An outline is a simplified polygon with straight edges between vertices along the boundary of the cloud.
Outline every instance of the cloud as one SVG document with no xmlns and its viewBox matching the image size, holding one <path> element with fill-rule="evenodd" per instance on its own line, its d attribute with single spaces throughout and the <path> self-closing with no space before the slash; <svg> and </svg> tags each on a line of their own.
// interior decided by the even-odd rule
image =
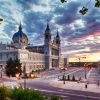
<svg viewBox="0 0 100 100">
<path fill-rule="evenodd" d="M 33 5 L 39 5 L 40 4 L 40 0 L 16 0 L 17 4 L 18 4 L 22 6 L 22 10 L 27 10 L 31 9 Z"/>
<path fill-rule="evenodd" d="M 4 18 L 4 24 L 0 24 L 2 26 L 1 29 L 0 33 L 2 41 L 4 39 L 3 37 L 4 35 L 6 39 L 7 37 L 7 41 L 11 40 L 12 35 L 17 31 L 18 31 L 18 26 L 21 20 L 22 24 L 23 30 L 23 32 L 25 32 L 28 36 L 31 43 L 34 41 L 34 45 L 38 45 L 43 44 L 44 38 L 44 33 L 46 26 L 47 22 L 47 18 L 50 22 L 50 26 L 52 35 L 55 36 L 56 36 L 56 32 L 57 28 L 58 28 L 61 38 L 61 44 L 62 50 L 65 55 L 66 51 L 68 56 L 69 53 L 70 55 L 78 53 L 88 52 L 96 52 L 100 50 L 100 45 L 99 36 L 95 36 L 95 32 L 96 33 L 100 34 L 100 10 L 97 8 L 93 7 L 93 2 L 92 0 L 88 6 L 87 6 L 89 9 L 87 14 L 83 16 L 79 13 L 79 9 L 81 9 L 87 2 L 87 1 L 83 3 L 82 1 L 74 0 L 69 1 L 66 3 L 63 4 L 59 1 L 61 0 L 53 0 L 55 1 L 49 0 L 20 0 L 12 1 L 4 0 L 2 1 L 0 0 L 0 17 Z M 87 50 L 88 47 L 90 51 Z"/>
</svg>

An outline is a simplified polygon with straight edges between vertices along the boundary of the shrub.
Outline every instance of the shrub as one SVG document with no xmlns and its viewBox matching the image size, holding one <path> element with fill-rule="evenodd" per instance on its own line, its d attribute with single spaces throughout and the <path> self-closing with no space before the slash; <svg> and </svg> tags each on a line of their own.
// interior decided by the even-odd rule
<svg viewBox="0 0 100 100">
<path fill-rule="evenodd" d="M 51 96 L 51 99 L 49 100 L 63 100 L 61 97 L 57 96 L 53 96 L 55 95 Z"/>
<path fill-rule="evenodd" d="M 44 98 L 42 94 L 40 94 L 42 93 L 36 90 L 29 89 L 17 88 L 16 88 L 12 90 L 12 99 L 15 100 L 44 100 Z"/>
<path fill-rule="evenodd" d="M 1 88 L 0 86 L 0 100 L 62 100 L 62 98 L 58 96 L 48 96 L 44 95 L 39 91 L 30 89 L 26 88 L 28 89 L 19 88 L 9 89 L 6 87 L 2 86 Z"/>
<path fill-rule="evenodd" d="M 7 100 L 8 97 L 10 97 L 11 91 L 11 90 L 4 86 L 0 86 L 0 100 Z"/>
</svg>

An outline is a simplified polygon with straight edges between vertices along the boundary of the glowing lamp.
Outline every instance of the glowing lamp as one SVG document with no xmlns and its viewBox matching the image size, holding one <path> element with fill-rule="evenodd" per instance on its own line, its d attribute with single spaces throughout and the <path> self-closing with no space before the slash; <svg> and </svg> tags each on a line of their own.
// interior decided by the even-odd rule
<svg viewBox="0 0 100 100">
<path fill-rule="evenodd" d="M 32 78 L 36 77 L 35 76 L 32 72 L 31 77 Z"/>
<path fill-rule="evenodd" d="M 19 78 L 19 74 L 17 74 L 15 75 L 17 79 Z"/>
</svg>

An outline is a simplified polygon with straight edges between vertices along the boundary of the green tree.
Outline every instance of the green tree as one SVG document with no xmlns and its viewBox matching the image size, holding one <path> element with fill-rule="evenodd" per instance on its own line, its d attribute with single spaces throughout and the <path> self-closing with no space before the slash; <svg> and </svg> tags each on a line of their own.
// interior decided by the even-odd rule
<svg viewBox="0 0 100 100">
<path fill-rule="evenodd" d="M 20 75 L 22 71 L 21 70 L 21 64 L 19 59 L 17 58 L 13 60 L 12 58 L 9 58 L 7 62 L 6 68 L 6 72 L 7 76 L 15 76 L 16 73 L 20 73 Z"/>
<path fill-rule="evenodd" d="M 16 68 L 14 69 L 16 69 L 15 73 L 20 73 L 21 75 L 22 71 L 21 69 L 22 65 L 23 64 L 21 64 L 19 59 L 16 57 L 16 59 L 14 61 L 14 65 Z"/>
<path fill-rule="evenodd" d="M 13 73 L 14 69 L 14 66 L 13 68 L 14 64 L 12 58 L 9 58 L 7 62 L 6 68 L 6 72 L 7 76 L 13 75 L 14 71 Z"/>
<path fill-rule="evenodd" d="M 84 15 L 88 12 L 88 8 L 84 6 L 83 6 L 81 10 L 78 11 L 83 15 Z M 100 0 L 95 0 L 94 5 L 95 3 L 95 7 L 100 8 Z M 65 1 L 67 0 L 60 0 L 62 4 L 63 3 L 64 3 L 68 1 L 69 0 Z M 91 0 L 88 1 L 90 2 L 87 2 L 86 6 L 91 3 Z"/>
</svg>

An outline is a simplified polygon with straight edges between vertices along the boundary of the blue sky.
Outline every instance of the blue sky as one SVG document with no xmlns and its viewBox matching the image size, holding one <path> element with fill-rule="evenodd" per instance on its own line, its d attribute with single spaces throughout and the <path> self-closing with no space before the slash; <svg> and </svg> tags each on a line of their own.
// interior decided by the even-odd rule
<svg viewBox="0 0 100 100">
<path fill-rule="evenodd" d="M 23 32 L 27 34 L 29 39 L 29 42 L 33 44 L 34 45 L 39 45 L 43 44 L 44 37 L 44 33 L 46 26 L 47 22 L 47 18 L 49 20 L 51 31 L 53 37 L 57 35 L 56 34 L 57 28 L 58 28 L 60 36 L 61 36 L 61 41 L 62 51 L 64 55 L 71 55 L 79 53 L 93 52 L 97 52 L 100 51 L 100 8 L 98 8 L 94 7 L 95 0 L 91 0 L 89 4 L 89 0 L 68 0 L 68 2 L 63 4 L 59 1 L 61 0 L 0 0 L 0 17 L 4 19 L 4 23 L 3 21 L 1 25 L 0 23 L 0 41 L 5 42 L 11 42 L 11 39 L 14 33 L 16 33 L 17 30 L 18 32 L 18 26 L 20 22 L 21 21 L 23 29 Z M 86 15 L 82 16 L 79 12 L 79 10 L 84 6 L 85 6 L 89 9 Z"/>
</svg>

